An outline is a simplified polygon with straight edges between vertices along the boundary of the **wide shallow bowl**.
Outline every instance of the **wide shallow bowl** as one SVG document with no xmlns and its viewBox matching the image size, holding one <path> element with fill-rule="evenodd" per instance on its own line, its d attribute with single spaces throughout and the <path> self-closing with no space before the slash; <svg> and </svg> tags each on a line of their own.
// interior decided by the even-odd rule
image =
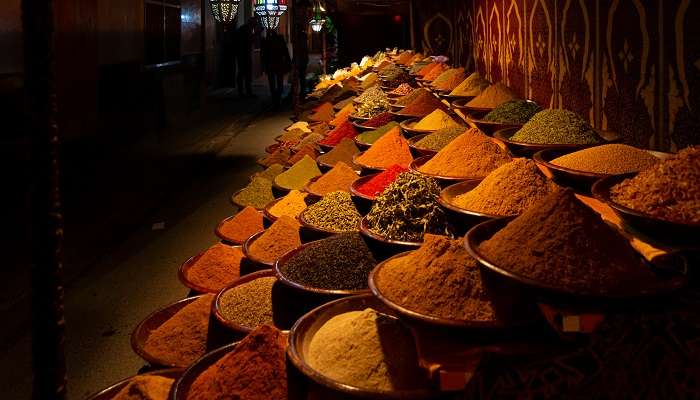
<svg viewBox="0 0 700 400">
<path fill-rule="evenodd" d="M 255 264 L 258 270 L 265 269 L 272 269 L 274 265 L 274 261 L 264 261 L 253 255 L 250 252 L 251 247 L 255 241 L 261 237 L 266 231 L 261 231 L 251 236 L 243 245 L 242 249 L 244 256 L 254 264 Z"/>
<path fill-rule="evenodd" d="M 369 288 L 357 290 L 349 290 L 331 289 L 319 288 L 304 284 L 293 280 L 284 275 L 283 270 L 285 264 L 293 257 L 316 242 L 309 242 L 287 253 L 278 259 L 274 267 L 274 273 L 282 284 L 300 291 L 313 294 L 334 297 L 346 296 L 369 293 Z"/>
<path fill-rule="evenodd" d="M 311 189 L 310 188 L 311 185 L 318 180 L 321 176 L 317 177 L 315 177 L 305 184 L 303 189 L 302 191 L 307 193 L 309 195 L 306 197 L 311 197 L 311 199 L 316 200 L 317 200 L 323 197 L 323 194 L 317 192 Z"/>
<path fill-rule="evenodd" d="M 222 310 L 221 300 L 224 293 L 236 287 L 260 278 L 276 276 L 273 270 L 264 270 L 245 275 L 230 284 L 218 292 L 212 304 L 212 313 L 218 322 L 223 326 L 242 335 L 245 335 L 251 332 L 256 327 L 250 327 L 238 324 L 233 321 L 226 318 L 223 313 Z"/>
<path fill-rule="evenodd" d="M 237 245 L 241 245 L 245 242 L 229 237 L 223 233 L 222 228 L 228 222 L 235 218 L 235 215 L 226 218 L 218 223 L 218 224 L 214 231 L 215 235 L 221 239 L 223 243 Z M 264 214 L 265 218 L 268 216 Z"/>
<path fill-rule="evenodd" d="M 620 218 L 627 226 L 650 238 L 663 244 L 685 248 L 691 248 L 696 249 L 700 248 L 700 224 L 694 223 L 682 223 L 665 220 L 630 208 L 616 202 L 611 197 L 610 191 L 612 187 L 620 183 L 626 179 L 634 177 L 638 173 L 630 173 L 632 174 L 610 176 L 597 181 L 592 188 L 592 193 L 595 197 L 609 206 Z"/>
<path fill-rule="evenodd" d="M 364 125 L 360 122 L 356 121 L 352 121 L 351 124 L 352 124 L 354 128 L 360 132 L 369 131 L 367 130 L 377 129 L 373 127 L 369 127 Z M 365 122 L 367 121 L 362 121 Z"/>
<path fill-rule="evenodd" d="M 392 110 L 388 112 L 394 116 L 396 121 L 401 121 L 407 119 L 421 117 L 423 116 L 414 116 L 402 114 L 398 111 Z"/>
<path fill-rule="evenodd" d="M 272 187 L 273 197 L 278 198 L 283 197 L 289 193 L 292 189 L 285 188 L 279 185 L 273 180 L 272 185 Z"/>
<path fill-rule="evenodd" d="M 384 392 L 376 392 L 341 383 L 324 375 L 309 366 L 307 362 L 307 350 L 314 335 L 327 321 L 336 316 L 351 311 L 361 311 L 367 308 L 372 308 L 391 317 L 397 317 L 394 312 L 370 294 L 353 296 L 340 299 L 321 305 L 300 318 L 290 331 L 290 338 L 287 353 L 292 364 L 307 377 L 316 383 L 334 391 L 361 398 L 382 399 L 432 399 L 439 397 L 439 393 L 431 388 L 427 379 L 424 388 L 415 390 Z"/>
<path fill-rule="evenodd" d="M 372 145 L 372 143 L 368 143 L 360 141 L 357 136 L 353 140 L 355 144 L 361 152 L 368 150 Z"/>
<path fill-rule="evenodd" d="M 234 350 L 238 342 L 235 342 L 216 349 L 206 354 L 189 366 L 175 383 L 169 397 L 170 400 L 187 400 L 191 387 L 198 377 L 209 368 L 225 356 Z"/>
<path fill-rule="evenodd" d="M 158 376 L 177 380 L 183 373 L 185 369 L 183 368 L 172 368 L 170 369 L 163 369 L 144 373 L 132 376 L 116 383 L 88 397 L 87 400 L 111 400 L 136 377 L 151 376 Z M 173 382 L 174 387 L 175 382 Z"/>
<path fill-rule="evenodd" d="M 199 285 L 189 280 L 188 275 L 189 271 L 196 263 L 202 256 L 204 252 L 198 254 L 191 257 L 181 264 L 180 268 L 178 270 L 178 278 L 183 285 L 188 288 L 197 293 L 217 293 L 219 290 L 212 290 Z M 241 249 L 243 246 L 237 245 L 235 246 L 230 246 Z"/>
<path fill-rule="evenodd" d="M 480 179 L 474 179 L 461 182 L 448 186 L 441 190 L 438 202 L 450 218 L 460 221 L 462 226 L 468 229 L 475 225 L 490 219 L 500 218 L 503 216 L 494 215 L 463 209 L 458 207 L 452 203 L 453 199 L 459 195 L 463 194 L 472 190 L 483 180 Z"/>
<path fill-rule="evenodd" d="M 577 150 L 602 144 L 613 143 L 621 139 L 615 133 L 607 131 L 597 131 L 600 137 L 606 140 L 602 143 L 590 144 L 551 144 L 529 143 L 514 141 L 510 139 L 520 128 L 508 128 L 494 132 L 493 137 L 504 143 L 507 147 L 509 151 L 515 155 L 531 157 L 538 151 L 550 149 L 568 149 Z"/>
<path fill-rule="evenodd" d="M 349 233 L 346 231 L 339 231 L 323 228 L 315 225 L 311 223 L 306 219 L 305 214 L 306 210 L 300 214 L 299 220 L 301 224 L 302 228 L 302 234 L 306 240 L 304 241 L 310 241 L 320 239 L 337 234 L 342 233 Z"/>
<path fill-rule="evenodd" d="M 488 321 L 475 321 L 448 319 L 429 315 L 409 309 L 396 303 L 385 296 L 378 285 L 377 280 L 382 271 L 390 261 L 409 255 L 412 252 L 408 251 L 396 255 L 380 263 L 374 268 L 369 277 L 369 286 L 371 291 L 380 301 L 400 315 L 428 324 L 456 328 L 499 328 L 504 326 L 503 322 L 498 320 Z"/>
<path fill-rule="evenodd" d="M 473 99 L 466 98 L 454 100 L 449 107 L 457 111 L 458 110 L 468 117 L 477 116 L 482 116 L 488 113 L 493 110 L 493 108 L 483 107 L 475 107 L 466 105 Z"/>
<path fill-rule="evenodd" d="M 438 151 L 426 148 L 423 148 L 416 146 L 416 143 L 426 137 L 429 134 L 421 134 L 408 138 L 409 147 L 411 150 L 414 157 L 418 158 L 426 156 L 434 156 Z"/>
<path fill-rule="evenodd" d="M 230 200 L 231 204 L 238 208 L 239 210 L 243 210 L 246 206 L 246 205 L 240 203 L 235 200 L 234 199 L 246 188 L 242 188 L 242 189 L 236 191 L 231 195 Z M 258 211 L 262 211 L 262 209 L 260 208 L 255 207 Z M 275 185 L 273 182 L 273 190 Z"/>
<path fill-rule="evenodd" d="M 437 130 L 432 129 L 428 130 L 429 129 L 415 129 L 414 126 L 420 121 L 417 119 L 410 119 L 402 121 L 399 125 L 404 134 L 408 137 L 412 137 L 417 135 L 433 133 Z"/>
<path fill-rule="evenodd" d="M 335 146 L 336 145 L 329 145 L 325 144 L 317 143 L 318 146 L 324 154 L 325 153 L 332 151 Z"/>
<path fill-rule="evenodd" d="M 414 250 L 418 248 L 422 245 L 422 242 L 415 242 L 390 239 L 383 236 L 370 230 L 366 217 L 361 218 L 360 227 L 360 233 L 371 240 L 368 244 L 372 249 L 377 248 L 384 249 L 381 253 L 383 255 L 393 255 L 400 252 L 410 250 Z"/>
<path fill-rule="evenodd" d="M 451 105 L 454 101 L 459 100 L 463 100 L 467 102 L 471 101 L 475 96 L 453 95 L 449 94 L 449 92 L 447 93 L 440 93 L 439 96 L 442 99 L 448 101 Z"/>
<path fill-rule="evenodd" d="M 480 251 L 479 246 L 507 225 L 515 217 L 505 217 L 484 222 L 473 227 L 465 236 L 464 244 L 469 253 L 482 265 L 505 279 L 546 295 L 551 295 L 559 297 L 591 299 L 605 299 L 618 300 L 648 297 L 657 295 L 668 294 L 685 286 L 687 282 L 685 274 L 679 271 L 687 269 L 687 265 L 678 265 L 678 271 L 668 267 L 658 273 L 659 280 L 652 284 L 646 284 L 640 281 L 623 289 L 611 291 L 567 287 L 548 283 L 526 277 L 501 265 L 497 265 Z"/>
<path fill-rule="evenodd" d="M 418 170 L 422 165 L 429 161 L 433 156 L 424 156 L 414 160 L 409 166 L 409 169 L 421 175 L 429 177 L 435 179 L 441 187 L 445 187 L 453 184 L 457 182 L 468 180 L 474 180 L 483 179 L 483 177 L 471 177 L 467 176 L 463 177 L 458 177 L 441 175 L 422 172 Z"/>
<path fill-rule="evenodd" d="M 151 354 L 145 349 L 145 345 L 149 336 L 155 330 L 186 306 L 198 299 L 203 295 L 183 299 L 165 306 L 153 312 L 138 324 L 131 334 L 130 342 L 132 348 L 135 353 L 150 364 L 154 366 L 172 367 L 179 368 L 186 367 L 186 365 L 176 365 L 165 360 L 159 358 Z"/>
<path fill-rule="evenodd" d="M 575 170 L 557 165 L 551 162 L 555 159 L 564 155 L 579 151 L 578 149 L 546 149 L 538 152 L 533 155 L 533 160 L 552 175 L 553 179 L 558 183 L 565 186 L 570 186 L 582 189 L 586 191 L 590 191 L 592 185 L 598 180 L 610 176 L 610 174 L 598 173 Z M 674 154 L 651 151 L 648 152 L 661 160 L 666 159 L 673 156 Z"/>
<path fill-rule="evenodd" d="M 356 154 L 353 156 L 353 163 L 361 168 L 361 175 L 365 175 L 378 173 L 383 171 L 387 169 L 387 167 L 371 166 L 360 163 L 356 160 L 365 152 L 361 152 Z"/>
<path fill-rule="evenodd" d="M 519 129 L 525 124 L 519 123 L 505 123 L 489 121 L 486 121 L 482 119 L 470 118 L 470 120 L 476 127 L 487 135 L 492 136 L 497 131 L 505 129 Z"/>
<path fill-rule="evenodd" d="M 358 116 L 354 114 L 352 114 L 348 116 L 348 120 L 361 123 L 369 120 L 372 117 L 364 117 Z"/>
<path fill-rule="evenodd" d="M 366 214 L 369 210 L 375 198 L 374 196 L 368 196 L 358 191 L 358 188 L 365 183 L 376 176 L 378 174 L 373 174 L 360 177 L 353 182 L 350 187 L 350 191 L 353 201 L 361 214 L 362 215 Z"/>
</svg>

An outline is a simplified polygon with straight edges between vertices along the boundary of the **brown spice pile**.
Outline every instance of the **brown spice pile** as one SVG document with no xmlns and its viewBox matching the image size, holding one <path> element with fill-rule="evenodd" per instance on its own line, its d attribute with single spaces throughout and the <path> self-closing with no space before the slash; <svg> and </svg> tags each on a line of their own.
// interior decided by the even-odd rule
<svg viewBox="0 0 700 400">
<path fill-rule="evenodd" d="M 167 400 L 170 392 L 171 387 L 174 382 L 174 379 L 156 375 L 145 375 L 141 376 L 137 376 L 129 380 L 128 384 L 120 390 L 112 400 Z"/>
<path fill-rule="evenodd" d="M 357 173 L 344 162 L 339 162 L 329 171 L 320 177 L 314 182 L 309 185 L 309 189 L 313 192 L 319 194 L 324 195 L 331 192 L 338 191 L 344 191 L 349 192 L 350 185 L 358 178 Z"/>
<path fill-rule="evenodd" d="M 228 240 L 235 243 L 241 243 L 254 234 L 263 230 L 263 214 L 251 206 L 247 206 L 233 217 L 233 218 L 223 223 L 219 228 L 219 232 Z"/>
<path fill-rule="evenodd" d="M 559 190 L 545 197 L 480 245 L 479 249 L 489 261 L 500 267 L 525 277 L 554 286 L 597 293 L 624 289 L 653 280 L 656 276 L 641 263 L 640 257 L 625 238 L 604 222 L 598 214 L 579 201 L 569 188 Z"/>
<path fill-rule="evenodd" d="M 431 159 L 417 169 L 421 172 L 440 176 L 459 177 L 483 178 L 500 166 L 510 161 L 510 155 L 490 138 L 475 128 L 471 128 L 453 140 Z"/>
<path fill-rule="evenodd" d="M 269 213 L 278 218 L 284 215 L 296 219 L 299 215 L 307 206 L 305 199 L 307 194 L 294 189 L 290 191 L 287 195 L 278 200 L 273 206 L 268 209 Z"/>
<path fill-rule="evenodd" d="M 466 251 L 461 240 L 452 240 L 444 236 L 425 234 L 423 246 L 405 256 L 388 261 L 377 277 L 377 286 L 381 293 L 393 302 L 410 310 L 435 317 L 457 320 L 474 321 L 490 321 L 495 319 L 495 312 L 482 284 L 480 269 L 476 261 Z"/>
<path fill-rule="evenodd" d="M 214 296 L 213 294 L 206 294 L 198 298 L 183 308 L 151 333 L 145 343 L 144 350 L 151 355 L 173 366 L 183 367 L 187 366 L 206 353 L 211 306 Z"/>
<path fill-rule="evenodd" d="M 314 146 L 310 145 L 305 145 L 300 149 L 287 161 L 286 165 L 291 166 L 302 159 L 306 154 L 310 157 L 315 160 L 320 154 L 318 150 Z"/>
<path fill-rule="evenodd" d="M 269 167 L 275 164 L 280 164 L 284 165 L 291 156 L 291 150 L 287 148 L 278 148 L 277 150 L 265 157 L 258 159 L 258 163 L 266 167 Z"/>
<path fill-rule="evenodd" d="M 248 335 L 230 352 L 204 371 L 193 383 L 187 395 L 187 400 L 235 399 L 248 400 L 284 400 L 288 398 L 286 363 L 286 355 L 287 337 L 284 333 L 269 325 L 262 325 L 254 330 Z"/>
<path fill-rule="evenodd" d="M 295 249 L 301 245 L 301 241 L 299 232 L 300 224 L 290 217 L 282 215 L 265 232 L 253 242 L 249 249 L 252 256 L 264 262 L 274 262 L 281 256 L 291 250 Z"/>
<path fill-rule="evenodd" d="M 636 177 L 624 181 L 611 188 L 611 196 L 614 201 L 627 207 L 653 216 L 662 219 L 682 223 L 700 223 L 700 147 L 690 147 L 681 151 L 675 156 L 640 172 Z"/>
<path fill-rule="evenodd" d="M 352 139 L 347 138 L 343 138 L 330 152 L 320 155 L 317 159 L 318 162 L 333 166 L 337 163 L 341 161 L 350 166 L 354 166 L 352 159 L 355 154 L 359 153 L 359 150 Z"/>
<path fill-rule="evenodd" d="M 217 243 L 206 250 L 188 271 L 187 275 L 187 279 L 193 283 L 212 292 L 217 292 L 240 276 L 240 264 L 243 254 L 240 248 Z"/>
<path fill-rule="evenodd" d="M 470 107 L 487 108 L 494 108 L 508 101 L 519 99 L 521 98 L 511 89 L 502 83 L 498 82 L 488 87 L 476 97 L 467 103 L 466 105 Z"/>
<path fill-rule="evenodd" d="M 394 104 L 400 106 L 402 105 L 405 106 L 409 104 L 418 98 L 422 96 L 427 95 L 432 96 L 426 89 L 422 88 L 417 88 L 408 94 L 398 98 L 397 99 Z"/>
<path fill-rule="evenodd" d="M 444 104 L 437 98 L 430 94 L 425 95 L 420 96 L 400 111 L 399 113 L 403 115 L 414 116 L 421 117 L 429 114 L 435 110 L 440 109 L 445 110 L 446 108 Z"/>
<path fill-rule="evenodd" d="M 460 208 L 472 211 L 493 215 L 503 216 L 518 215 L 528 209 L 536 202 L 555 190 L 557 185 L 545 177 L 533 161 L 525 158 L 517 158 L 510 162 L 500 166 L 486 177 L 480 184 L 470 191 L 457 196 L 452 200 L 452 204 Z"/>
<path fill-rule="evenodd" d="M 623 144 L 606 144 L 573 152 L 559 157 L 551 161 L 552 164 L 578 171 L 606 174 L 614 175 L 640 171 L 652 166 L 660 160 L 647 151 Z"/>
</svg>

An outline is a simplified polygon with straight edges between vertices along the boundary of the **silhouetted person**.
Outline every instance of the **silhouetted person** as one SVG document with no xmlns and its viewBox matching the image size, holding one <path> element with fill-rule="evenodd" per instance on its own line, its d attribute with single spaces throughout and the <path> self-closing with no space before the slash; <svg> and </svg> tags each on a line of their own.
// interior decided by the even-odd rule
<svg viewBox="0 0 700 400">
<path fill-rule="evenodd" d="M 299 94 L 301 98 L 306 94 L 307 88 L 306 75 L 309 59 L 307 37 L 307 33 L 304 29 L 297 32 L 297 40 L 295 44 L 297 47 L 295 50 L 295 63 L 298 71 L 299 87 Z"/>
<path fill-rule="evenodd" d="M 245 89 L 245 95 L 249 97 L 253 97 L 252 90 L 252 62 L 254 23 L 254 19 L 252 18 L 242 25 L 236 30 L 234 35 L 235 49 L 235 54 L 238 68 L 237 83 L 239 95 L 243 97 Z"/>
<path fill-rule="evenodd" d="M 267 75 L 274 106 L 279 107 L 283 89 L 284 75 L 291 70 L 291 59 L 285 42 L 282 36 L 275 31 L 268 29 L 266 35 L 261 44 L 261 61 L 263 70 Z"/>
</svg>

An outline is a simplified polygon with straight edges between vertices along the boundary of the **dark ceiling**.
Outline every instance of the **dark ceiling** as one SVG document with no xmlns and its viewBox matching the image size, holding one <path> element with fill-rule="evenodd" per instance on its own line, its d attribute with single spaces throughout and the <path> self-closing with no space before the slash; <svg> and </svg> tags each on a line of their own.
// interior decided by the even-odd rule
<svg viewBox="0 0 700 400">
<path fill-rule="evenodd" d="M 331 8 L 340 12 L 350 14 L 407 14 L 409 11 L 409 0 L 332 0 L 327 2 Z"/>
</svg>

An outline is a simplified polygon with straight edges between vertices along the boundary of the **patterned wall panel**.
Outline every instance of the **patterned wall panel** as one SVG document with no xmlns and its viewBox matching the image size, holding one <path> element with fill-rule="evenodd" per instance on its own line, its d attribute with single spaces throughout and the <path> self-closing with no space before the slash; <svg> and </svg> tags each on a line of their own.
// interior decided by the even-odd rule
<svg viewBox="0 0 700 400">
<path fill-rule="evenodd" d="M 655 149 L 672 150 L 700 143 L 700 24 L 700 1 L 682 0 L 509 0 L 438 1 L 417 0 L 419 22 L 423 28 L 421 33 L 425 48 L 434 53 L 444 49 L 457 64 L 479 71 L 492 81 L 502 81 L 523 95 L 547 107 L 571 109 L 586 118 L 596 127 L 617 132 L 629 143 Z"/>
</svg>

